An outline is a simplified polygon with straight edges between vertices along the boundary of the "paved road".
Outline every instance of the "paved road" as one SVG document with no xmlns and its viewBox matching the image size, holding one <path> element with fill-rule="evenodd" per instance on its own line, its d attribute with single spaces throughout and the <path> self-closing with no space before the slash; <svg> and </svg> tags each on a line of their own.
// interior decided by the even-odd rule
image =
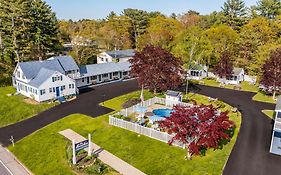
<svg viewBox="0 0 281 175">
<path fill-rule="evenodd" d="M 41 113 L 36 116 L 18 123 L 1 128 L 0 129 L 0 145 L 7 146 L 11 144 L 9 140 L 10 136 L 14 136 L 15 142 L 23 138 L 37 130 L 47 125 L 67 116 L 71 114 L 78 113 L 84 114 L 89 116 L 96 117 L 108 113 L 112 111 L 111 109 L 100 106 L 99 105 L 101 102 L 136 90 L 139 88 L 135 80 L 129 80 L 131 81 L 113 83 L 97 87 L 93 89 L 89 89 L 89 92 L 81 93 L 76 100 L 59 105 Z M 87 89 L 83 90 L 87 91 Z"/>
<path fill-rule="evenodd" d="M 223 173 L 225 175 L 268 175 L 281 174 L 281 156 L 277 156 L 269 153 L 273 123 L 274 122 L 260 111 L 264 109 L 270 109 L 274 111 L 275 105 L 266 103 L 252 101 L 252 97 L 256 94 L 249 92 L 243 92 L 225 89 L 202 86 L 196 86 L 199 88 L 195 91 L 201 94 L 220 99 L 224 101 L 232 106 L 238 107 L 242 114 L 242 122 L 240 132 L 234 147 L 232 151 Z"/>
<path fill-rule="evenodd" d="M 263 109 L 274 109 L 275 105 L 266 103 L 252 101 L 252 97 L 255 93 L 237 91 L 226 89 L 202 86 L 197 86 L 197 89 L 192 90 L 201 94 L 220 99 L 233 106 L 237 107 L 242 113 L 242 125 L 235 145 L 223 172 L 224 175 L 253 175 L 276 174 L 281 174 L 281 156 L 276 156 L 268 153 L 269 151 L 273 121 L 264 115 L 261 111 Z M 97 87 L 92 91 L 79 95 L 78 99 L 74 101 L 57 106 L 34 117 L 19 123 L 2 128 L 0 128 L 0 142 L 6 146 L 10 144 L 8 140 L 12 134 L 16 140 L 16 141 L 53 122 L 73 113 L 80 113 L 95 117 L 110 112 L 110 109 L 99 106 L 98 104 L 103 101 L 117 96 L 131 92 L 138 89 L 136 81 L 132 81 L 115 83 Z M 102 94 L 107 94 L 104 98 Z"/>
</svg>

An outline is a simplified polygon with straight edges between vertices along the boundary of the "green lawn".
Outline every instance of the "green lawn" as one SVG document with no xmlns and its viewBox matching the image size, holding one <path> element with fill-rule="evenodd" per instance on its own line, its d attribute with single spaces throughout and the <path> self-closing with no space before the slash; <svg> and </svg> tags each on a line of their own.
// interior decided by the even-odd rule
<svg viewBox="0 0 281 175">
<path fill-rule="evenodd" d="M 253 97 L 253 100 L 258 101 L 260 101 L 270 103 L 276 103 L 275 99 L 274 101 L 272 97 L 273 96 L 270 96 L 266 95 L 259 91 L 259 90 L 258 86 L 250 84 L 247 82 L 242 82 L 241 85 L 241 90 L 245 91 L 254 92 L 257 94 Z M 204 85 L 216 87 L 219 87 L 219 83 L 215 80 L 213 80 L 203 79 Z M 234 86 L 232 85 L 226 85 L 225 88 L 232 89 L 234 89 Z"/>
<path fill-rule="evenodd" d="M 269 117 L 273 119 L 274 119 L 275 115 L 275 111 L 271 110 L 263 110 L 261 111 Z"/>
<path fill-rule="evenodd" d="M 108 115 L 93 118 L 79 114 L 75 114 L 60 120 L 38 131 L 16 143 L 15 147 L 8 147 L 30 170 L 36 174 L 51 174 L 62 175 L 73 174 L 66 159 L 66 146 L 68 141 L 58 134 L 59 131 L 70 128 L 86 137 L 88 133 L 92 133 L 93 141 L 105 149 L 139 169 L 147 174 L 179 174 L 221 174 L 224 165 L 236 140 L 242 119 L 235 114 L 231 114 L 231 119 L 236 122 L 237 128 L 235 134 L 231 141 L 221 150 L 208 150 L 206 156 L 200 157 L 195 157 L 190 161 L 184 160 L 185 150 L 177 147 L 170 146 L 165 143 L 143 136 L 138 137 L 138 134 L 116 127 L 108 125 Z M 114 109 L 121 109 L 121 105 L 129 98 L 138 98 L 139 92 L 128 94 L 105 102 L 105 106 L 111 107 Z M 197 98 L 206 102 L 206 96 L 195 95 L 191 98 Z M 151 95 L 146 93 L 146 97 Z M 228 105 L 226 108 L 230 108 Z"/>
<path fill-rule="evenodd" d="M 29 118 L 39 113 L 40 112 L 45 110 L 55 105 L 54 103 L 52 104 L 47 104 L 45 103 L 37 105 L 29 104 L 24 101 L 24 97 L 22 96 L 12 96 L 8 97 L 7 94 L 12 94 L 16 92 L 15 88 L 14 88 L 10 86 L 8 87 L 1 87 L 0 90 L 0 127 L 1 127 L 18 122 L 25 119 Z"/>
</svg>

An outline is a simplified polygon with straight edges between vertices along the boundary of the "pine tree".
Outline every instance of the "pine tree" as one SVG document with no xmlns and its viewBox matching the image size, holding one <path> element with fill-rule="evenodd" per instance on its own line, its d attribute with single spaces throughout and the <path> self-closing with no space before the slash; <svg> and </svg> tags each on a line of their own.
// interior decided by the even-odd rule
<svg viewBox="0 0 281 175">
<path fill-rule="evenodd" d="M 234 29 L 239 29 L 245 22 L 245 18 L 247 13 L 247 9 L 245 6 L 245 2 L 242 0 L 227 0 L 227 2 L 225 2 L 222 8 L 222 10 L 224 14 L 226 19 L 225 22 L 229 24 L 228 25 Z"/>
<path fill-rule="evenodd" d="M 31 4 L 30 15 L 30 19 L 32 22 L 31 35 L 32 51 L 31 55 L 33 59 L 39 58 L 37 59 L 43 59 L 46 55 L 47 53 L 54 52 L 58 51 L 60 46 L 58 34 L 59 33 L 58 28 L 58 22 L 56 18 L 55 13 L 53 13 L 49 5 L 47 5 L 44 1 L 40 0 L 34 0 Z"/>
<path fill-rule="evenodd" d="M 272 19 L 273 19 L 277 16 L 281 14 L 281 1 L 279 0 L 259 0 L 257 4 L 257 6 L 256 8 L 259 13 L 259 15 L 260 15 L 267 18 Z"/>
</svg>

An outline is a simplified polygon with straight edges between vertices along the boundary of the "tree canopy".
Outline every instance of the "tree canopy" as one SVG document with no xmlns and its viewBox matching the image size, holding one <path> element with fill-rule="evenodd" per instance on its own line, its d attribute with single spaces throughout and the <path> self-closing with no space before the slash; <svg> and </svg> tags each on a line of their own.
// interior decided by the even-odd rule
<svg viewBox="0 0 281 175">
<path fill-rule="evenodd" d="M 133 58 L 129 60 L 131 64 L 131 70 L 130 72 L 132 76 L 138 77 L 138 81 L 139 85 L 143 86 L 148 89 L 155 92 L 160 91 L 165 91 L 169 89 L 173 89 L 178 87 L 182 83 L 183 69 L 182 67 L 183 63 L 180 58 L 175 57 L 169 52 L 158 46 L 154 46 L 150 45 L 145 47 L 141 52 L 137 52 Z"/>
<path fill-rule="evenodd" d="M 281 48 L 278 48 L 270 54 L 270 58 L 265 62 L 262 68 L 263 76 L 262 74 L 261 84 L 263 85 L 271 91 L 273 92 L 273 98 L 275 98 L 275 95 L 277 91 L 281 92 Z"/>
<path fill-rule="evenodd" d="M 217 149 L 223 146 L 223 141 L 229 141 L 231 137 L 231 132 L 226 131 L 232 131 L 235 126 L 234 122 L 230 121 L 228 116 L 228 112 L 218 112 L 218 109 L 214 108 L 212 105 L 208 106 L 203 105 L 199 106 L 187 107 L 177 105 L 173 108 L 174 112 L 172 112 L 170 117 L 165 119 L 164 121 L 160 122 L 160 127 L 165 130 L 170 134 L 176 135 L 169 142 L 170 144 L 176 141 L 183 142 L 186 146 L 187 152 L 187 156 L 190 160 L 193 155 L 205 154 L 206 149 L 212 148 Z"/>
</svg>

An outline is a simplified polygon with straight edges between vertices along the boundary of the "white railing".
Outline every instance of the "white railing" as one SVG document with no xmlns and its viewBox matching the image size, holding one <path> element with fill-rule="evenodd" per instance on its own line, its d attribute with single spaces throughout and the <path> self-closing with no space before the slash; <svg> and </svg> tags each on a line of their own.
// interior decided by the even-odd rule
<svg viewBox="0 0 281 175">
<path fill-rule="evenodd" d="M 145 127 L 138 124 L 127 121 L 113 117 L 114 116 L 109 115 L 109 124 L 115 126 L 128 130 L 129 130 L 136 133 L 147 136 L 154 139 L 167 143 L 173 138 L 173 136 L 165 132 L 158 131 L 152 128 Z M 173 142 L 173 145 L 176 146 L 183 148 L 186 146 L 182 143 L 178 142 Z"/>
</svg>

